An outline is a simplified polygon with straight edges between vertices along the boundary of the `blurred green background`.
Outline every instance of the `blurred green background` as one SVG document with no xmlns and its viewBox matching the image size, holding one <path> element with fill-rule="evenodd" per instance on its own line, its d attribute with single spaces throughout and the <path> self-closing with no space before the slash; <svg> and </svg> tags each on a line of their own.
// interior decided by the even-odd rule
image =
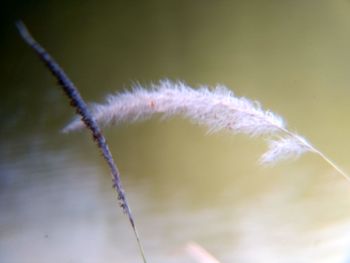
<svg viewBox="0 0 350 263">
<path fill-rule="evenodd" d="M 186 81 L 190 86 L 225 84 L 238 95 L 257 100 L 265 107 L 285 117 L 291 129 L 303 135 L 349 172 L 350 132 L 349 118 L 350 108 L 350 2 L 343 0 L 198 1 L 151 1 L 0 1 L 0 100 L 0 261 L 13 263 L 26 262 L 141 262 L 132 232 L 118 205 L 107 168 L 87 132 L 62 134 L 58 131 L 75 115 L 52 76 L 19 37 L 14 26 L 16 19 L 22 19 L 36 38 L 58 61 L 79 88 L 83 97 L 89 102 L 101 102 L 107 94 L 127 89 L 136 82 L 146 85 L 164 78 Z M 318 157 L 309 153 L 296 161 L 285 162 L 273 167 L 261 167 L 255 162 L 266 148 L 262 139 L 224 133 L 208 135 L 204 127 L 198 127 L 180 118 L 162 121 L 156 118 L 143 123 L 107 128 L 105 134 L 121 172 L 126 191 L 150 262 L 194 262 L 183 248 L 188 241 L 196 241 L 223 262 L 318 262 L 346 262 L 350 245 L 350 185 Z"/>
</svg>

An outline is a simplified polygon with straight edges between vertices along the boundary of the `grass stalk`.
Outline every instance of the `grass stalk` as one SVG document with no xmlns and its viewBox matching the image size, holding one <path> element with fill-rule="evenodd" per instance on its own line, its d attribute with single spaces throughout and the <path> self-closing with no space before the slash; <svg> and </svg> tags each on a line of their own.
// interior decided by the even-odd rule
<svg viewBox="0 0 350 263">
<path fill-rule="evenodd" d="M 50 54 L 33 38 L 24 23 L 19 20 L 16 25 L 20 35 L 25 42 L 30 46 L 44 63 L 57 80 L 59 84 L 70 101 L 71 106 L 75 108 L 76 112 L 81 116 L 81 120 L 90 131 L 91 131 L 93 139 L 96 143 L 101 152 L 103 157 L 109 166 L 113 182 L 113 186 L 117 192 L 119 201 L 124 213 L 126 214 L 133 229 L 143 262 L 147 263 L 143 247 L 136 227 L 135 222 L 122 185 L 120 177 L 120 173 L 110 151 L 106 140 L 93 116 L 90 112 L 85 102 L 81 96 L 78 90 L 64 71 Z"/>
</svg>

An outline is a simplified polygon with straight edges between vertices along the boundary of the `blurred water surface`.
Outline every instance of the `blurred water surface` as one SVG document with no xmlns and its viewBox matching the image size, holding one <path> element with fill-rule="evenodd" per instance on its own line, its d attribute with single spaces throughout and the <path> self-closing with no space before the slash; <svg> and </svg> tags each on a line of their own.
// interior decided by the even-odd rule
<svg viewBox="0 0 350 263">
<path fill-rule="evenodd" d="M 163 78 L 184 80 L 192 86 L 225 84 L 239 95 L 258 100 L 265 106 L 285 117 L 290 127 L 306 137 L 346 170 L 350 172 L 349 155 L 350 39 L 350 3 L 345 1 L 152 1 L 114 1 L 98 3 L 94 1 L 10 1 L 2 3 L 0 99 L 0 262 L 141 262 L 132 232 L 118 205 L 107 168 L 87 132 L 63 134 L 58 131 L 73 117 L 73 111 L 50 75 L 33 53 L 17 36 L 12 22 L 21 16 L 34 35 L 57 59 L 74 81 L 88 102 L 102 101 L 108 93 L 129 88 L 134 81 L 145 85 Z M 183 248 L 190 241 L 195 241 L 207 249 L 222 262 L 254 263 L 258 262 L 343 263 L 349 258 L 350 236 L 350 185 L 318 157 L 308 154 L 296 161 L 286 162 L 274 167 L 259 167 L 256 161 L 265 148 L 263 139 L 225 133 L 208 135 L 204 129 L 179 118 L 163 121 L 156 118 L 146 122 L 105 129 L 105 135 L 122 174 L 122 179 L 150 262 L 194 262 Z"/>
</svg>

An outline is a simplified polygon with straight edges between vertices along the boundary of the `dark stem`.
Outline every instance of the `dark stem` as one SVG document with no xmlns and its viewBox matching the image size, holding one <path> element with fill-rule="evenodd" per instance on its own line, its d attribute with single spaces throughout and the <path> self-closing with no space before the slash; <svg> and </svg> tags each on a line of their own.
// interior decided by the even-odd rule
<svg viewBox="0 0 350 263">
<path fill-rule="evenodd" d="M 147 263 L 144 253 L 130 208 L 128 204 L 124 189 L 123 189 L 120 177 L 120 173 L 114 161 L 105 138 L 102 133 L 97 123 L 91 114 L 85 102 L 82 98 L 78 90 L 63 70 L 54 59 L 31 35 L 23 22 L 19 21 L 16 24 L 19 33 L 23 39 L 36 53 L 55 77 L 70 101 L 70 103 L 75 109 L 88 129 L 91 131 L 93 139 L 97 144 L 102 154 L 110 169 L 114 187 L 117 193 L 120 204 L 124 212 L 127 216 L 135 234 L 137 241 L 144 263 Z"/>
</svg>

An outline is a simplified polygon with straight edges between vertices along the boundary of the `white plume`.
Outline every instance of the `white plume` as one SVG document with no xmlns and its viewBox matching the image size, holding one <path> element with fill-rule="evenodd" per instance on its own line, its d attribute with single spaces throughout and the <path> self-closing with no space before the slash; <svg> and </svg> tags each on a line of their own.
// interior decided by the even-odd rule
<svg viewBox="0 0 350 263">
<path fill-rule="evenodd" d="M 233 92 L 224 86 L 218 86 L 211 90 L 204 86 L 194 89 L 182 82 L 172 82 L 168 80 L 164 80 L 156 84 L 151 85 L 150 89 L 146 89 L 138 85 L 130 91 L 109 96 L 106 103 L 102 105 L 97 104 L 92 107 L 92 113 L 97 122 L 103 125 L 112 124 L 110 123 L 118 124 L 124 122 L 132 122 L 149 118 L 156 114 L 160 114 L 166 117 L 170 117 L 174 115 L 181 115 L 191 120 L 196 123 L 207 126 L 210 131 L 214 132 L 226 129 L 235 133 L 241 133 L 253 136 L 265 136 L 268 140 L 269 149 L 260 159 L 260 164 L 272 164 L 280 160 L 299 156 L 305 152 L 313 152 L 319 155 L 327 162 L 345 177 L 350 180 L 345 173 L 328 158 L 310 144 L 307 140 L 300 136 L 287 130 L 285 123 L 281 117 L 267 110 L 263 110 L 259 103 L 243 97 L 236 97 Z M 67 132 L 79 129 L 85 127 L 80 119 L 75 119 L 62 130 Z"/>
<path fill-rule="evenodd" d="M 243 133 L 251 135 L 260 135 L 274 133 L 285 126 L 282 118 L 276 115 L 271 112 L 262 110 L 259 103 L 243 98 L 235 97 L 232 91 L 223 86 L 218 86 L 214 89 L 210 90 L 206 87 L 201 87 L 198 89 L 193 89 L 181 82 L 173 82 L 166 80 L 156 85 L 152 85 L 151 89 L 147 90 L 137 86 L 130 92 L 119 93 L 108 97 L 106 105 L 95 105 L 92 110 L 93 115 L 99 123 L 104 125 L 112 123 L 117 124 L 126 121 L 131 122 L 146 119 L 157 113 L 160 113 L 167 117 L 174 115 L 182 115 L 197 123 L 204 124 L 209 127 L 210 131 L 218 131 L 222 129 L 228 129 L 236 133 Z M 64 128 L 66 132 L 78 129 L 85 127 L 80 119 L 76 119 Z"/>
</svg>

